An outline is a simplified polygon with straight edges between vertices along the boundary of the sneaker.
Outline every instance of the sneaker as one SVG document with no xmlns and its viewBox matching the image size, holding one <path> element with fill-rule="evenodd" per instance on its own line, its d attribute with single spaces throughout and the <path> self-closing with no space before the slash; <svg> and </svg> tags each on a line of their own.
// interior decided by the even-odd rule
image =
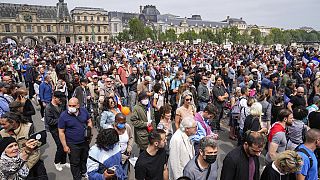
<svg viewBox="0 0 320 180">
<path fill-rule="evenodd" d="M 40 118 L 42 119 L 40 120 L 44 122 L 44 118 Z"/>
<path fill-rule="evenodd" d="M 57 171 L 62 171 L 63 169 L 60 163 L 56 164 L 54 162 L 54 165 Z"/>
<path fill-rule="evenodd" d="M 64 163 L 66 164 L 61 164 L 61 168 L 62 167 L 70 168 L 70 163 Z"/>
</svg>

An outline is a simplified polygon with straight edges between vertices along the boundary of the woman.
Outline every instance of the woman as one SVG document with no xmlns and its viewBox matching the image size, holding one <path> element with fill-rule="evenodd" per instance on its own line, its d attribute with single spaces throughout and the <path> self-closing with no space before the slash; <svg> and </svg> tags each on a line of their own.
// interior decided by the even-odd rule
<svg viewBox="0 0 320 180">
<path fill-rule="evenodd" d="M 30 99 L 29 98 L 28 92 L 26 88 L 19 88 L 15 93 L 16 101 L 21 103 L 24 104 L 22 114 L 25 118 L 26 119 L 31 123 L 33 123 L 32 116 L 36 114 L 35 110 Z"/>
<path fill-rule="evenodd" d="M 115 115 L 119 113 L 120 113 L 120 111 L 116 106 L 116 104 L 113 98 L 114 97 L 108 97 L 110 98 L 106 98 L 103 103 L 104 110 L 101 114 L 100 127 L 104 129 L 108 128 L 108 127 L 114 123 L 115 119 Z"/>
<path fill-rule="evenodd" d="M 268 164 L 263 171 L 260 180 L 291 180 L 296 179 L 295 175 L 295 171 L 296 172 L 300 170 L 303 163 L 303 159 L 299 156 L 297 152 L 293 151 L 287 150 L 278 155 L 277 159 L 273 162 Z"/>
<path fill-rule="evenodd" d="M 261 128 L 261 117 L 263 113 L 262 112 L 262 105 L 258 102 L 256 102 L 252 104 L 250 108 L 250 115 L 247 116 L 245 120 L 244 125 L 243 132 L 247 132 L 248 130 L 252 131 L 256 131 L 261 133 L 265 133 L 267 132 L 267 128 Z"/>
<path fill-rule="evenodd" d="M 162 85 L 159 83 L 158 83 L 154 85 L 153 90 L 154 90 L 153 103 L 152 103 L 154 110 L 154 116 L 156 124 L 157 125 L 159 124 L 161 115 L 160 113 L 160 109 L 164 104 L 164 94 L 163 96 L 164 90 L 163 92 Z"/>
<path fill-rule="evenodd" d="M 0 180 L 19 180 L 26 179 L 29 173 L 29 170 L 25 162 L 26 161 L 27 161 L 30 154 L 37 145 L 37 141 L 33 139 L 28 140 L 25 144 L 25 146 L 21 151 L 20 153 L 19 149 L 18 144 L 14 138 L 12 137 L 5 137 L 0 140 L 0 156 L 1 154 L 0 163 Z"/>
<path fill-rule="evenodd" d="M 121 148 L 119 144 L 119 135 L 115 129 L 110 128 L 101 130 L 97 136 L 96 140 L 96 144 L 91 147 L 89 151 L 89 157 L 87 161 L 87 169 L 89 180 L 98 180 L 102 179 L 101 175 L 105 179 L 113 179 L 124 180 L 126 177 L 123 169 L 121 163 L 121 159 L 122 157 L 121 152 Z"/>
<path fill-rule="evenodd" d="M 127 92 L 124 84 L 121 80 L 116 67 L 114 65 L 112 68 L 111 66 L 110 73 L 111 75 L 109 77 L 114 80 L 114 86 L 117 90 L 118 94 L 119 92 L 120 97 L 126 97 Z"/>
<path fill-rule="evenodd" d="M 159 124 L 157 125 L 157 129 L 163 129 L 166 133 L 167 142 L 165 146 L 165 149 L 168 156 L 169 154 L 169 147 L 171 138 L 173 134 L 173 130 L 172 126 L 171 115 L 172 108 L 171 107 L 169 104 L 166 104 L 160 108 L 161 119 L 160 120 Z"/>
<path fill-rule="evenodd" d="M 115 121 L 112 127 L 112 128 L 116 130 L 119 136 L 119 142 L 121 150 L 122 160 L 121 165 L 122 163 L 122 167 L 126 175 L 127 175 L 128 171 L 128 167 L 129 163 L 128 160 L 131 154 L 132 149 L 133 145 L 133 132 L 130 126 L 126 122 L 126 116 L 121 113 L 118 113 L 115 117 Z"/>
<path fill-rule="evenodd" d="M 257 99 L 258 101 L 262 106 L 262 113 L 263 113 L 261 117 L 261 123 L 263 124 L 261 124 L 263 128 L 267 128 L 267 130 L 269 130 L 271 126 L 270 127 L 271 117 L 271 108 L 272 104 L 267 101 L 267 92 L 269 91 L 265 90 L 264 90 L 263 94 L 259 95 Z"/>
<path fill-rule="evenodd" d="M 235 93 L 230 99 L 231 109 L 230 114 L 231 112 L 230 117 L 229 124 L 230 128 L 229 135 L 229 139 L 236 140 L 237 138 L 235 130 L 235 128 L 237 124 L 237 120 L 236 118 L 240 117 L 239 116 L 239 113 L 233 113 L 236 111 L 235 108 L 236 103 L 239 99 L 241 96 L 241 89 L 240 87 L 236 87 Z M 238 117 L 234 117 L 237 116 L 238 116 Z"/>
<path fill-rule="evenodd" d="M 194 104 L 192 103 L 193 101 L 192 93 L 189 91 L 185 91 L 182 95 L 181 97 L 180 104 L 181 105 L 178 109 L 177 107 L 175 118 L 175 126 L 176 130 L 180 128 L 180 124 L 181 120 L 185 118 L 186 117 L 194 117 L 196 110 Z"/>
</svg>

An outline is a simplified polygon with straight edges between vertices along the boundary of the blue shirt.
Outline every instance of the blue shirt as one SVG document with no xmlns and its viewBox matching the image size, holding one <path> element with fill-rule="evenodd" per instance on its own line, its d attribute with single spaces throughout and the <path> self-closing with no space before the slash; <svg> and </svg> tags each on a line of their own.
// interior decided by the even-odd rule
<svg viewBox="0 0 320 180">
<path fill-rule="evenodd" d="M 85 126 L 90 118 L 88 111 L 84 108 L 80 108 L 79 111 L 79 113 L 77 117 L 68 113 L 68 110 L 64 111 L 60 116 L 59 120 L 58 121 L 58 128 L 61 129 L 65 129 L 65 132 L 66 142 L 72 144 L 79 144 L 85 142 L 84 134 L 85 130 Z"/>
<path fill-rule="evenodd" d="M 298 148 L 302 148 L 304 149 L 308 152 L 311 157 L 313 161 L 313 164 L 311 168 L 310 167 L 310 161 L 308 157 L 305 153 L 301 152 L 298 152 L 298 154 L 302 157 L 303 161 L 303 165 L 300 172 L 297 172 L 297 174 L 301 174 L 305 176 L 305 180 L 317 180 L 318 178 L 318 171 L 317 167 L 318 167 L 317 159 L 314 153 L 314 152 L 309 149 L 303 144 Z"/>
<path fill-rule="evenodd" d="M 51 85 L 45 82 L 42 82 L 39 87 L 39 96 L 41 101 L 43 102 L 50 103 L 52 99 L 52 89 Z"/>
<path fill-rule="evenodd" d="M 9 101 L 2 95 L 0 95 L 0 116 L 1 116 L 7 112 L 10 111 L 9 106 Z"/>
</svg>

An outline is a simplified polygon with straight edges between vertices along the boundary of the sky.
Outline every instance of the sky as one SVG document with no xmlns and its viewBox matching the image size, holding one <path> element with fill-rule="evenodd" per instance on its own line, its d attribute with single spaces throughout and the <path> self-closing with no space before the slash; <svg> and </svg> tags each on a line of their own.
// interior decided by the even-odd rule
<svg viewBox="0 0 320 180">
<path fill-rule="evenodd" d="M 69 11 L 76 7 L 90 7 L 103 8 L 108 11 L 133 12 L 138 13 L 140 5 L 155 5 L 161 14 L 173 14 L 182 17 L 191 17 L 192 14 L 200 14 L 203 20 L 216 21 L 222 21 L 228 16 L 236 18 L 242 17 L 248 24 L 282 28 L 287 29 L 296 29 L 305 26 L 311 27 L 319 31 L 320 31 L 320 0 L 197 0 L 193 1 L 187 0 L 121 0 L 123 1 L 115 0 L 64 0 L 68 5 Z M 38 5 L 47 5 L 54 6 L 59 0 L 2 0 L 2 2 L 11 3 L 18 3 Z"/>
</svg>

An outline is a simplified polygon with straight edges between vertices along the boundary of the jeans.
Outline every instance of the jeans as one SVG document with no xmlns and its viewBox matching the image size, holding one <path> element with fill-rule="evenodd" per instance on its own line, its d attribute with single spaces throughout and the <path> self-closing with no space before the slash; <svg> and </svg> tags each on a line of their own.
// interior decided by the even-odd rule
<svg viewBox="0 0 320 180">
<path fill-rule="evenodd" d="M 71 168 L 71 172 L 74 180 L 81 180 L 82 176 L 81 175 L 85 173 L 86 173 L 87 169 L 86 165 L 88 156 L 89 148 L 89 143 L 87 142 L 83 142 L 85 143 L 77 144 L 68 144 L 70 151 L 69 157 Z"/>
<path fill-rule="evenodd" d="M 58 129 L 50 129 L 50 132 L 54 140 L 57 147 L 57 149 L 55 155 L 54 163 L 56 164 L 61 163 L 59 164 L 64 164 L 66 163 L 66 159 L 67 155 L 64 151 L 63 147 L 59 138 Z"/>
<path fill-rule="evenodd" d="M 137 93 L 133 91 L 130 91 L 129 94 L 129 102 L 131 110 L 133 110 L 133 106 L 134 107 L 136 103 L 136 99 Z"/>
<path fill-rule="evenodd" d="M 208 103 L 207 102 L 203 102 L 199 101 L 199 103 L 200 111 L 204 111 L 204 110 Z"/>
</svg>

